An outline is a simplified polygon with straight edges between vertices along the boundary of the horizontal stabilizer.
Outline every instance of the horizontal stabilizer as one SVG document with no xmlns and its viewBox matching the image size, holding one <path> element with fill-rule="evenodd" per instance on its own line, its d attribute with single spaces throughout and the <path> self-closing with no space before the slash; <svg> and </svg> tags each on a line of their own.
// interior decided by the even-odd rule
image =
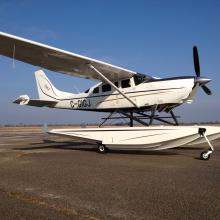
<svg viewBox="0 0 220 220">
<path fill-rule="evenodd" d="M 26 105 L 40 107 L 53 107 L 58 103 L 55 101 L 42 100 L 38 99 L 30 99 L 28 95 L 21 95 L 23 96 L 19 96 L 13 103 L 15 103 L 21 105 Z"/>
</svg>

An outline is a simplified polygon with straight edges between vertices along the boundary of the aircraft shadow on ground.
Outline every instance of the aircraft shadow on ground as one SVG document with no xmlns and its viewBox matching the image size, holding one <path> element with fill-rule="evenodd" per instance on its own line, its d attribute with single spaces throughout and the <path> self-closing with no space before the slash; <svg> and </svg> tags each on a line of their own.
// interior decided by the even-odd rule
<svg viewBox="0 0 220 220">
<path fill-rule="evenodd" d="M 34 143 L 30 144 L 33 146 L 29 147 L 17 148 L 12 148 L 15 150 L 21 150 L 28 151 L 32 150 L 53 149 L 71 150 L 90 151 L 97 151 L 97 145 L 95 144 L 85 142 L 75 141 L 58 141 L 54 140 L 44 139 L 43 142 L 38 143 Z M 124 154 L 145 155 L 162 155 L 166 156 L 173 155 L 179 155 L 181 154 L 180 150 L 201 150 L 205 148 L 201 147 L 196 147 L 189 146 L 185 147 L 180 147 L 172 149 L 172 153 L 170 149 L 158 151 L 148 150 L 127 150 L 129 149 L 121 150 L 116 150 L 112 149 L 108 151 L 109 153 L 116 154 Z M 200 157 L 196 157 L 194 158 L 200 160 Z M 46 146 L 42 146 L 42 144 L 47 144 Z"/>
<path fill-rule="evenodd" d="M 111 150 L 107 151 L 110 153 L 117 154 L 127 154 L 142 155 L 154 155 L 167 156 L 178 155 L 178 153 L 168 151 L 164 150 L 159 151 L 147 150 L 130 150 L 124 149 L 126 150 Z"/>
<path fill-rule="evenodd" d="M 202 158 L 197 156 L 198 157 L 194 157 L 194 159 L 204 161 Z"/>
<path fill-rule="evenodd" d="M 33 146 L 29 147 L 25 147 L 13 148 L 13 150 L 23 150 L 27 151 L 32 150 L 51 149 L 56 149 L 73 150 L 79 150 L 92 151 L 96 150 L 96 145 L 89 143 L 84 142 L 80 142 L 62 141 L 64 142 L 59 141 L 47 140 L 43 140 L 43 142 L 38 143 L 34 143 L 30 144 Z M 45 147 L 45 144 L 49 144 L 50 145 L 46 145 Z M 85 146 L 86 144 L 86 147 L 81 147 L 84 146 Z M 44 146 L 40 146 L 43 144 Z"/>
<path fill-rule="evenodd" d="M 62 141 L 64 142 L 51 140 L 44 139 L 43 142 L 38 143 L 34 143 L 30 144 L 33 146 L 29 147 L 25 147 L 13 148 L 13 150 L 18 150 L 29 151 L 33 150 L 52 149 L 72 150 L 91 151 L 96 151 L 97 153 L 97 146 L 98 145 L 85 142 L 81 142 L 77 141 L 78 142 L 70 141 Z M 172 152 L 168 150 L 157 151 L 149 150 L 132 150 L 126 149 L 122 150 L 118 149 L 120 150 L 109 150 L 108 153 L 117 154 L 126 154 L 145 155 L 162 155 L 166 156 L 171 155 L 178 155 L 178 152 Z M 45 146 L 43 146 L 41 145 L 44 144 L 50 144 Z"/>
<path fill-rule="evenodd" d="M 189 146 L 185 147 L 178 147 L 174 149 L 179 150 L 177 149 L 181 150 L 201 150 L 206 148 L 204 147 L 194 147 Z"/>
</svg>

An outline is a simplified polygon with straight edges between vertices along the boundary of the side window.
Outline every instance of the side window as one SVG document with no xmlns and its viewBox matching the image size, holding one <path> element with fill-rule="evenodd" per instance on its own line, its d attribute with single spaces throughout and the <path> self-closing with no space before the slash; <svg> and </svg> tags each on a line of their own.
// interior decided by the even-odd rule
<svg viewBox="0 0 220 220">
<path fill-rule="evenodd" d="M 89 89 L 88 89 L 83 93 L 88 93 L 89 91 Z"/>
<path fill-rule="evenodd" d="M 119 84 L 118 82 L 114 82 L 114 84 L 117 88 Z"/>
<path fill-rule="evenodd" d="M 95 87 L 97 88 L 94 88 L 93 93 L 95 94 L 99 93 L 99 87 Z"/>
<path fill-rule="evenodd" d="M 105 85 L 102 85 L 102 92 L 106 92 L 111 91 L 111 85 L 107 84 L 103 84 Z"/>
<path fill-rule="evenodd" d="M 122 88 L 126 88 L 130 87 L 130 79 L 125 79 L 127 80 L 122 80 L 121 82 L 121 86 Z"/>
</svg>

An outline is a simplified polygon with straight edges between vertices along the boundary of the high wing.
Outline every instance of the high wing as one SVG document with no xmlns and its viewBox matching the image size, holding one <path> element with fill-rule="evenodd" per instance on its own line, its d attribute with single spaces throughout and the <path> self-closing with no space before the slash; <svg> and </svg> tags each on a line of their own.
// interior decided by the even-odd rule
<svg viewBox="0 0 220 220">
<path fill-rule="evenodd" d="M 97 69 L 106 77 L 110 80 L 113 81 L 129 78 L 138 73 L 119 67 L 97 60 L 86 57 L 53 47 L 33 41 L 12 35 L 6 33 L 0 32 L 0 54 L 9 57 L 40 67 L 48 69 L 53 71 L 62 73 L 83 78 L 104 81 L 100 76 L 89 67 L 89 64 L 93 66 Z"/>
</svg>

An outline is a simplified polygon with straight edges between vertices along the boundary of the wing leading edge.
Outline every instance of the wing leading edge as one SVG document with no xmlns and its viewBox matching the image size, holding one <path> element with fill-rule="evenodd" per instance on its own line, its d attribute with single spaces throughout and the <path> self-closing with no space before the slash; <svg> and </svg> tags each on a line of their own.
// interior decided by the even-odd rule
<svg viewBox="0 0 220 220">
<path fill-rule="evenodd" d="M 97 60 L 87 57 L 76 54 L 40 43 L 23 38 L 12 35 L 6 33 L 0 32 L 0 54 L 5 56 L 19 60 L 33 65 L 57 72 L 83 78 L 103 81 L 103 79 L 95 72 L 90 68 L 88 64 L 95 66 L 104 75 L 110 80 L 113 81 L 129 78 L 138 73 L 116 66 Z"/>
</svg>

